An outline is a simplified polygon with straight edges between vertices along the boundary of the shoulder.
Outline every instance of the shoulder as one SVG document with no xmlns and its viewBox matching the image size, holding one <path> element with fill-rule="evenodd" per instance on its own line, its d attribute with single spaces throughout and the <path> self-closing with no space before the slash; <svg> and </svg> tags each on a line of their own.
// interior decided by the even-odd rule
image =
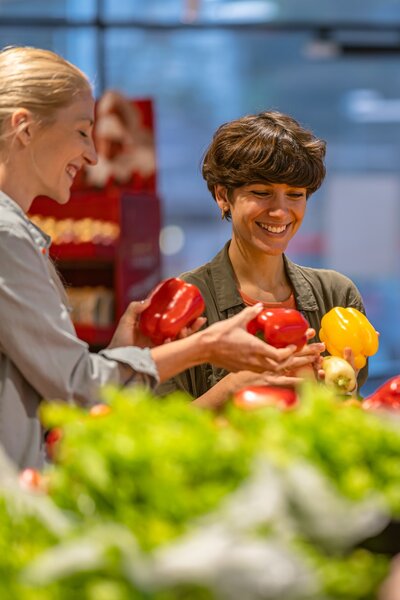
<svg viewBox="0 0 400 600">
<path fill-rule="evenodd" d="M 354 282 L 347 276 L 339 272 L 332 269 L 328 269 L 305 267 L 298 265 L 294 265 L 303 276 L 305 278 L 311 283 L 318 284 L 325 287 L 338 287 L 344 288 L 349 287 L 355 287 Z"/>
<path fill-rule="evenodd" d="M 192 283 L 203 281 L 208 278 L 211 274 L 211 264 L 212 263 L 208 262 L 196 268 L 182 273 L 179 277 L 185 281 Z"/>
<path fill-rule="evenodd" d="M 215 288 L 212 275 L 210 263 L 206 263 L 190 271 L 185 272 L 180 275 L 180 278 L 186 282 L 194 285 L 198 288 L 208 308 L 211 304 L 215 295 Z"/>
<path fill-rule="evenodd" d="M 0 210 L 0 254 L 4 259 L 2 262 L 2 274 L 7 273 L 11 275 L 22 270 L 29 269 L 36 272 L 39 270 L 45 272 L 47 271 L 47 261 L 44 256 L 42 250 L 44 243 L 34 226 L 23 214 L 20 214 L 16 211 Z"/>
<path fill-rule="evenodd" d="M 33 237 L 26 219 L 19 215 L 8 211 L 1 211 L 0 222 L 0 237 L 5 245 L 12 243 L 18 243 L 22 241 L 27 241 L 33 244 Z"/>
<path fill-rule="evenodd" d="M 224 247 L 222 250 L 209 261 L 189 271 L 184 272 L 180 276 L 183 280 L 196 285 L 201 289 L 207 288 L 209 289 L 214 287 L 214 282 L 220 280 L 223 273 L 226 273 L 227 264 L 227 253 Z"/>
<path fill-rule="evenodd" d="M 291 263 L 290 267 L 292 272 L 296 274 L 296 279 L 303 279 L 311 288 L 316 296 L 321 296 L 328 304 L 348 306 L 352 305 L 362 307 L 362 302 L 361 295 L 355 283 L 347 276 L 335 270 L 331 269 L 305 267 Z"/>
</svg>

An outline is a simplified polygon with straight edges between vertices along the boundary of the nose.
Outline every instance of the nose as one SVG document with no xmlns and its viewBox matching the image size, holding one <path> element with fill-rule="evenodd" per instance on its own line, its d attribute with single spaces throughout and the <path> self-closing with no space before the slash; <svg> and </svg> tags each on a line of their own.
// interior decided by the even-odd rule
<svg viewBox="0 0 400 600">
<path fill-rule="evenodd" d="M 85 161 L 90 165 L 92 166 L 96 165 L 98 161 L 98 157 L 94 142 L 94 141 L 91 137 L 89 141 L 88 147 L 85 151 L 84 156 Z"/>
<path fill-rule="evenodd" d="M 287 209 L 286 196 L 285 192 L 281 190 L 275 190 L 273 195 L 268 204 L 268 213 L 272 216 L 277 216 L 279 217 L 286 213 Z"/>
</svg>

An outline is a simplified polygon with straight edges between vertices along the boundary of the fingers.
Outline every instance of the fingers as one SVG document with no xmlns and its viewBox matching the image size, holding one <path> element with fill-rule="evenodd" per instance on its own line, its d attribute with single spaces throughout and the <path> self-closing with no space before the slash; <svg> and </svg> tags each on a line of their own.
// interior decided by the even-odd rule
<svg viewBox="0 0 400 600">
<path fill-rule="evenodd" d="M 128 315 L 132 317 L 140 314 L 148 307 L 150 303 L 150 299 L 148 297 L 147 299 L 140 301 L 132 301 L 128 306 L 123 316 Z"/>
<path fill-rule="evenodd" d="M 358 371 L 355 366 L 355 359 L 354 354 L 351 348 L 349 347 L 345 347 L 343 353 L 343 357 L 352 367 L 357 373 Z"/>
<path fill-rule="evenodd" d="M 180 331 L 178 335 L 178 339 L 182 339 L 199 331 L 202 327 L 207 321 L 208 320 L 204 317 L 199 317 L 192 323 L 190 327 L 185 327 Z"/>
<path fill-rule="evenodd" d="M 309 340 L 315 337 L 316 333 L 314 329 L 312 328 L 308 328 L 306 332 L 306 336 L 307 340 Z"/>
<path fill-rule="evenodd" d="M 279 372 L 290 367 L 292 363 L 293 356 L 297 346 L 292 345 L 278 349 L 259 339 L 246 331 L 243 330 L 241 339 L 242 349 L 244 353 L 243 359 L 247 361 L 248 367 L 259 372 L 263 372 L 267 370 L 275 372 Z M 240 368 L 246 368 L 245 364 Z"/>
<path fill-rule="evenodd" d="M 296 352 L 296 356 L 304 356 L 311 355 L 316 356 L 320 354 L 325 351 L 325 344 L 321 342 L 317 342 L 317 343 L 310 344 L 306 344 L 300 351 Z"/>
<path fill-rule="evenodd" d="M 295 376 L 281 375 L 275 376 L 269 376 L 269 385 L 277 386 L 282 387 L 294 387 L 304 382 L 304 378 Z"/>
<path fill-rule="evenodd" d="M 316 357 L 310 354 L 311 355 L 297 356 L 293 356 L 293 358 L 291 362 L 291 367 L 292 369 L 296 369 L 303 366 L 310 365 L 314 365 L 317 359 Z"/>
<path fill-rule="evenodd" d="M 248 322 L 257 316 L 263 308 L 263 303 L 258 303 L 253 306 L 247 307 L 233 317 L 231 317 L 232 322 L 236 325 L 245 328 Z"/>
</svg>

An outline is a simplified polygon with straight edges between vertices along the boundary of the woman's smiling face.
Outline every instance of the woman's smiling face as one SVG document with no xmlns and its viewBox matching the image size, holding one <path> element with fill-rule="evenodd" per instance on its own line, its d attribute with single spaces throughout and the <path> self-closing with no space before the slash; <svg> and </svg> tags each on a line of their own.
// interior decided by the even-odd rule
<svg viewBox="0 0 400 600">
<path fill-rule="evenodd" d="M 97 156 L 93 141 L 92 134 L 94 115 L 94 101 L 90 94 L 81 97 L 65 108 L 56 111 L 54 120 L 49 125 L 41 126 L 33 126 L 30 144 L 30 160 L 32 183 L 38 195 L 47 195 L 61 204 L 66 203 L 69 199 L 71 186 L 78 171 L 86 164 L 96 164 Z"/>
<path fill-rule="evenodd" d="M 256 182 L 258 183 L 247 184 L 233 190 L 228 202 L 226 188 L 216 185 L 216 196 L 220 208 L 230 209 L 232 220 L 233 237 L 238 245 L 250 252 L 260 252 L 274 256 L 282 254 L 286 249 L 289 242 L 300 227 L 305 216 L 307 196 L 307 189 L 303 187 L 297 187 L 283 183 L 276 183 Z"/>
</svg>

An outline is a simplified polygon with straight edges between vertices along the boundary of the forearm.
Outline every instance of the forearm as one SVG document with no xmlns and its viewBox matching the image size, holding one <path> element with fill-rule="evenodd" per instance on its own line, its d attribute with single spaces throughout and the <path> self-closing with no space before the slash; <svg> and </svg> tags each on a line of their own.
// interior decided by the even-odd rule
<svg viewBox="0 0 400 600">
<path fill-rule="evenodd" d="M 229 374 L 217 383 L 204 394 L 193 401 L 193 404 L 199 407 L 209 409 L 217 409 L 223 406 L 232 394 L 238 387 L 235 376 L 237 374 Z"/>
<path fill-rule="evenodd" d="M 207 343 L 205 337 L 201 331 L 199 333 L 180 340 L 177 340 L 151 349 L 151 355 L 157 368 L 160 382 L 166 381 L 172 377 L 192 367 L 205 362 L 209 362 L 210 351 Z"/>
<path fill-rule="evenodd" d="M 224 405 L 229 398 L 237 391 L 248 385 L 273 385 L 275 381 L 279 381 L 279 377 L 267 371 L 261 374 L 250 371 L 243 370 L 236 373 L 229 373 L 205 393 L 193 401 L 198 407 L 217 409 Z"/>
</svg>

